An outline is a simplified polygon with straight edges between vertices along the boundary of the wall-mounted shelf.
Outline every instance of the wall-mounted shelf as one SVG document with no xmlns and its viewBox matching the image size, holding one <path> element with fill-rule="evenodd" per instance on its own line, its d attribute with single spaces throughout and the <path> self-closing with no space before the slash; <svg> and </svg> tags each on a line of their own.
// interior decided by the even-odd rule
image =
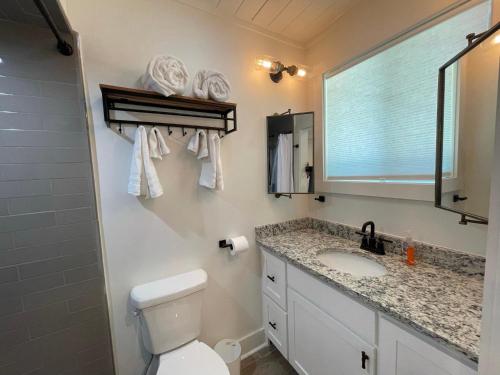
<svg viewBox="0 0 500 375">
<path fill-rule="evenodd" d="M 108 126 L 115 124 L 121 129 L 121 125 L 132 125 L 137 126 L 141 125 L 160 126 L 188 129 L 202 129 L 207 130 L 222 131 L 227 134 L 237 130 L 236 104 L 232 103 L 212 101 L 182 96 L 171 96 L 167 97 L 152 91 L 129 88 L 100 84 L 103 102 L 104 118 Z M 149 121 L 121 119 L 115 117 L 118 112 L 138 113 L 198 118 L 216 120 L 220 120 L 221 125 L 200 125 L 181 123 L 176 123 L 165 121 Z"/>
</svg>

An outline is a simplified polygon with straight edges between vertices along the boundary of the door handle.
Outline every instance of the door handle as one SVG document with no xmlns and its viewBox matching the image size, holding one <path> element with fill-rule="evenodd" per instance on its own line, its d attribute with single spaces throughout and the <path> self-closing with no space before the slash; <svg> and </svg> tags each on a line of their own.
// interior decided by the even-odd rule
<svg viewBox="0 0 500 375">
<path fill-rule="evenodd" d="M 275 331 L 277 328 L 277 327 L 276 323 L 268 322 L 268 323 Z"/>
<path fill-rule="evenodd" d="M 274 283 L 275 281 L 275 276 L 266 275 L 268 276 L 266 277 Z"/>
<path fill-rule="evenodd" d="M 364 352 L 366 351 L 362 351 L 361 360 L 361 365 L 362 369 L 366 369 L 366 361 L 369 360 L 369 356 Z"/>
</svg>

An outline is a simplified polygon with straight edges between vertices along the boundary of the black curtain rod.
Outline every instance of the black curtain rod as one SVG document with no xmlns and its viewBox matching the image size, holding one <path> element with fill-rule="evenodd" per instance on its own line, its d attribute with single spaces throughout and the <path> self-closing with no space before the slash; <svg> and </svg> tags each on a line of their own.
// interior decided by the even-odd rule
<svg viewBox="0 0 500 375">
<path fill-rule="evenodd" d="M 35 4 L 44 18 L 55 36 L 57 40 L 57 48 L 60 53 L 66 56 L 70 56 L 74 53 L 71 44 L 67 43 L 61 35 L 56 25 L 44 3 L 40 0 L 33 0 Z"/>
</svg>

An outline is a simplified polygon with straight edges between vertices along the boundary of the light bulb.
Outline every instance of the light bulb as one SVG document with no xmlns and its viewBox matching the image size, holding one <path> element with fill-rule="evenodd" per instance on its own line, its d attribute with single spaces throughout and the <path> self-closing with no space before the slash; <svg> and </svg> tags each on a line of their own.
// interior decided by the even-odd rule
<svg viewBox="0 0 500 375">
<path fill-rule="evenodd" d="M 301 68 L 299 68 L 297 72 L 297 76 L 300 77 L 305 77 L 307 73 L 305 69 Z"/>
<path fill-rule="evenodd" d="M 500 34 L 499 34 L 495 36 L 492 41 L 493 44 L 500 44 Z"/>
<path fill-rule="evenodd" d="M 274 63 L 275 59 L 270 56 L 264 55 L 262 55 L 257 57 L 255 61 L 257 70 L 262 70 L 271 71 L 273 68 Z"/>
</svg>

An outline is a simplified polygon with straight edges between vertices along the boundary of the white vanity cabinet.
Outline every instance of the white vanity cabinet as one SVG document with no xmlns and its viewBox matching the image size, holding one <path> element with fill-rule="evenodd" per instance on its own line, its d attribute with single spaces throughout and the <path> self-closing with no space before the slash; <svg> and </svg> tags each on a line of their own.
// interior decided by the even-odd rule
<svg viewBox="0 0 500 375">
<path fill-rule="evenodd" d="M 469 367 L 423 339 L 391 322 L 380 313 L 369 308 L 307 273 L 279 258 L 263 250 L 263 270 L 262 279 L 263 293 L 264 327 L 267 337 L 280 351 L 300 375 L 477 375 L 477 371 Z"/>
<path fill-rule="evenodd" d="M 381 316 L 379 322 L 379 337 L 378 348 L 379 354 L 378 371 L 378 375 L 419 375 L 423 374 L 430 375 L 477 375 L 477 371 L 462 363 L 429 343 L 401 328 L 396 324 Z"/>
</svg>

